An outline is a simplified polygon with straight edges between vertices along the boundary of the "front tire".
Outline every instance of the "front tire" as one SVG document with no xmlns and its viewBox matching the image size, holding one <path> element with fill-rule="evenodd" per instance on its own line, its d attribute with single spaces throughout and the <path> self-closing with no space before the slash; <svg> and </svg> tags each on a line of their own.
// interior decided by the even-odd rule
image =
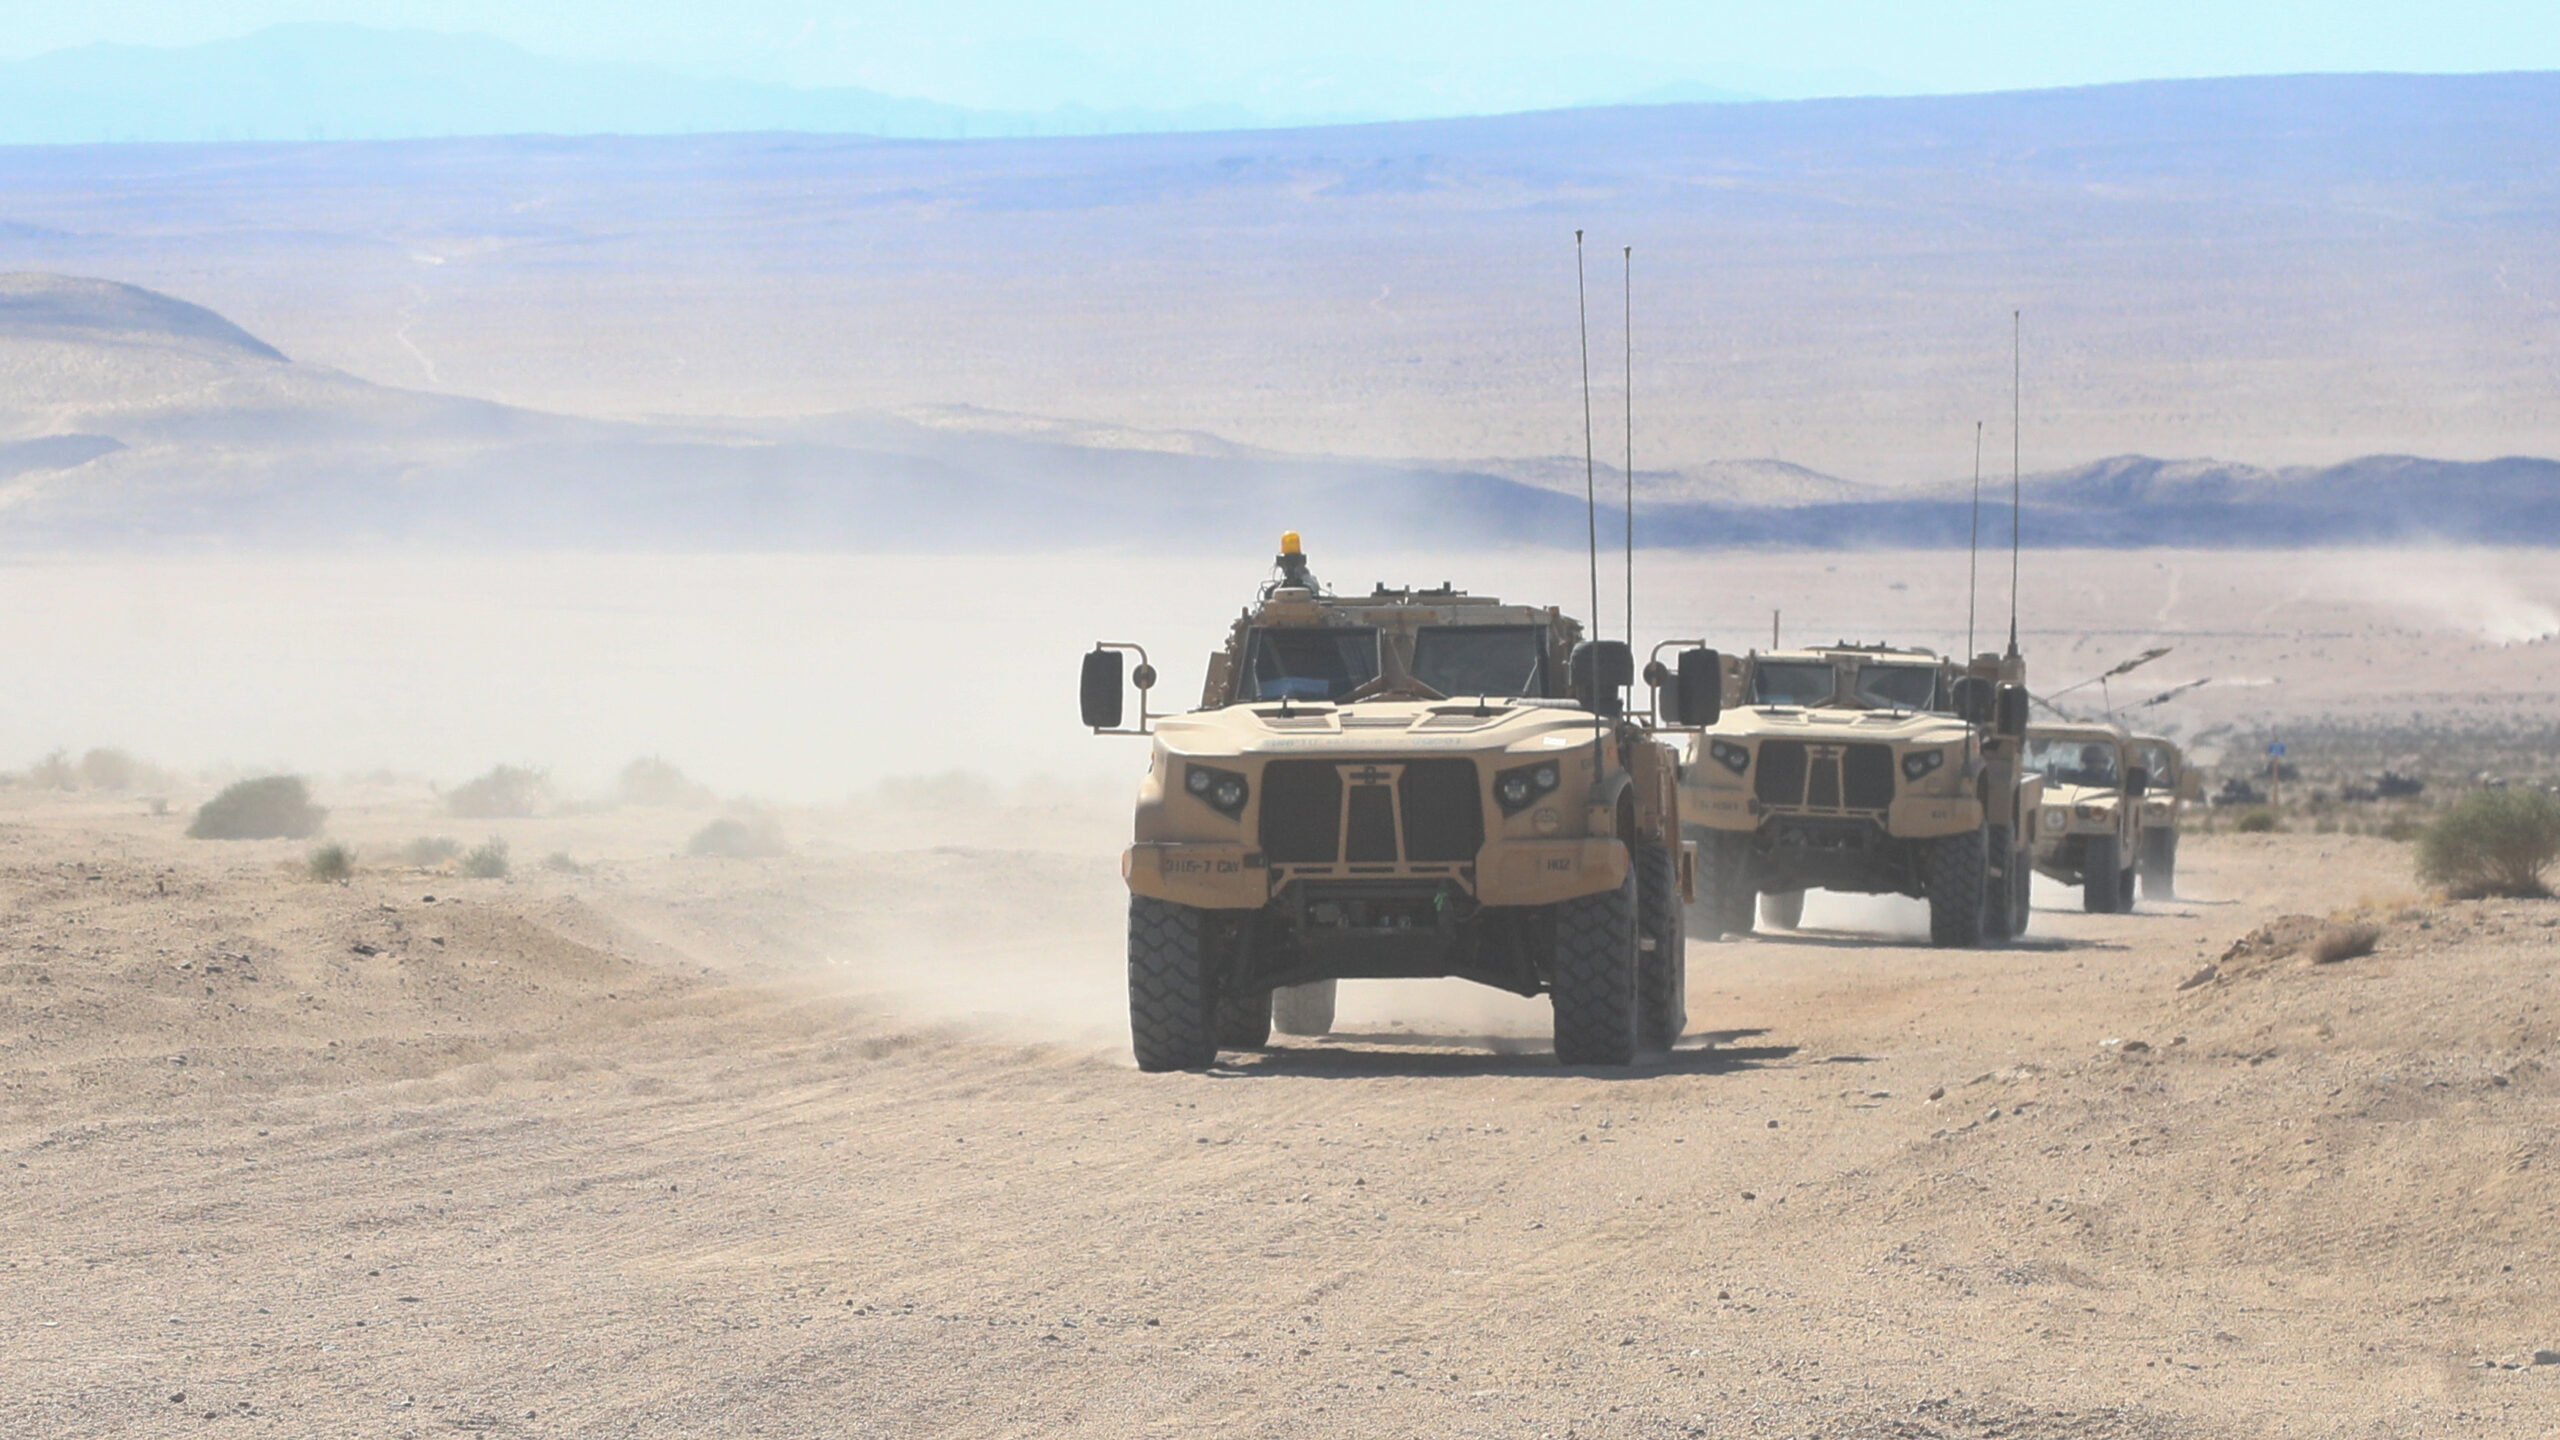
<svg viewBox="0 0 2560 1440">
<path fill-rule="evenodd" d="M 1617 890 L 1568 900 L 1555 908 L 1555 939 L 1551 983 L 1555 1053 L 1561 1065 L 1625 1066 L 1638 1049 L 1638 975 L 1639 885 L 1632 863 L 1625 881 Z"/>
<path fill-rule="evenodd" d="M 1683 901 L 1679 892 L 1679 855 L 1675 848 L 1645 841 L 1636 847 L 1639 908 L 1638 998 L 1640 1042 L 1648 1051 L 1674 1048 L 1686 1027 L 1686 931 Z"/>
<path fill-rule="evenodd" d="M 1700 826 L 1687 829 L 1686 836 L 1697 845 L 1696 898 L 1688 907 L 1686 918 L 1688 932 L 1707 940 L 1719 940 L 1729 935 L 1749 935 L 1753 927 L 1754 894 L 1750 881 L 1750 837 Z"/>
<path fill-rule="evenodd" d="M 1806 894 L 1801 888 L 1796 890 L 1764 892 L 1758 897 L 1758 915 L 1761 923 L 1772 928 L 1792 931 L 1800 929 Z"/>
<path fill-rule="evenodd" d="M 1989 865 L 1986 830 L 1978 829 L 1929 841 L 1926 856 L 1927 901 L 1929 906 L 1931 943 L 1939 947 L 1972 947 L 1981 944 Z"/>
<path fill-rule="evenodd" d="M 1338 981 L 1322 980 L 1277 989 L 1273 993 L 1272 1016 L 1274 1028 L 1281 1034 L 1298 1037 L 1318 1037 L 1331 1033 L 1335 1018 Z"/>
<path fill-rule="evenodd" d="M 2175 899 L 2174 880 L 2178 835 L 2177 829 L 2163 826 L 2146 831 L 2143 836 L 2140 866 L 2140 893 L 2144 899 L 2167 900 Z"/>
<path fill-rule="evenodd" d="M 1128 984 L 1133 1054 L 1140 1070 L 1151 1072 L 1205 1068 L 1216 1060 L 1217 1040 L 1210 925 L 1207 911 L 1167 901 L 1132 895 L 1129 918 Z"/>
<path fill-rule="evenodd" d="M 2023 857 L 2013 843 L 2011 830 L 2005 826 L 1989 827 L 1987 848 L 1993 867 L 1986 887 L 1984 910 L 1984 934 L 1987 941 L 2000 942 L 2013 938 L 2017 931 L 2014 893 Z"/>
<path fill-rule="evenodd" d="M 2123 896 L 2120 838 L 2114 835 L 2085 837 L 2082 858 L 2084 910 L 2089 913 L 2115 913 L 2120 909 Z"/>
</svg>

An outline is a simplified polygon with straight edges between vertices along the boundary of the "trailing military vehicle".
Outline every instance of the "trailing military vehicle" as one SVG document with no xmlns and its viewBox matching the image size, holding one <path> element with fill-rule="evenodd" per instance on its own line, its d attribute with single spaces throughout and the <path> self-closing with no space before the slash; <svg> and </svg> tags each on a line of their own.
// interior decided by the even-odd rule
<svg viewBox="0 0 2560 1440">
<path fill-rule="evenodd" d="M 1283 537 L 1276 573 L 1209 660 L 1199 709 L 1157 717 L 1146 706 L 1156 675 L 1137 646 L 1101 644 L 1083 660 L 1082 719 L 1097 732 L 1153 736 L 1122 873 L 1130 889 L 1128 983 L 1133 1050 L 1142 1070 L 1192 1069 L 1281 1033 L 1320 1034 L 1330 1027 L 1339 980 L 1455 977 L 1553 1001 L 1555 1054 L 1566 1065 L 1618 1065 L 1676 1042 L 1686 1021 L 1684 907 L 1694 884 L 1680 824 L 1677 753 L 1627 710 L 1633 658 L 1623 642 L 1593 641 L 1558 609 L 1506 604 L 1446 587 L 1336 596 L 1316 581 L 1295 533 Z M 1683 655 L 1663 706 L 1711 721 L 1720 698 L 1720 662 L 1699 649 Z M 1140 694 L 1135 726 L 1125 724 L 1127 688 Z"/>
<path fill-rule="evenodd" d="M 2181 748 L 2166 737 L 2137 734 L 2132 736 L 2132 762 L 2145 772 L 2147 787 L 2139 803 L 2141 826 L 2136 860 L 2140 894 L 2145 899 L 2174 899 L 2175 871 L 2179 836 L 2185 803 L 2202 798 L 2202 777 L 2189 766 Z"/>
<path fill-rule="evenodd" d="M 2034 868 L 2056 880 L 2082 887 L 2085 911 L 2116 914 L 2134 908 L 2143 801 L 2149 789 L 2149 773 L 2135 756 L 2133 739 L 2120 725 L 2077 723 L 2032 726 L 2027 735 L 2026 765 L 2045 780 Z"/>
<path fill-rule="evenodd" d="M 2037 811 L 2037 782 L 2018 765 L 2028 706 L 2022 660 L 1985 653 L 1963 666 L 1928 650 L 1842 644 L 1750 654 L 1727 661 L 1729 690 L 1721 717 L 1694 737 L 1684 770 L 1683 803 L 1699 869 L 1691 926 L 1702 937 L 1750 933 L 1755 915 L 1781 929 L 1797 925 L 1808 888 L 1907 895 L 1927 900 L 1934 945 L 1969 946 L 2020 935 L 2028 920 L 2028 859 Z"/>
</svg>

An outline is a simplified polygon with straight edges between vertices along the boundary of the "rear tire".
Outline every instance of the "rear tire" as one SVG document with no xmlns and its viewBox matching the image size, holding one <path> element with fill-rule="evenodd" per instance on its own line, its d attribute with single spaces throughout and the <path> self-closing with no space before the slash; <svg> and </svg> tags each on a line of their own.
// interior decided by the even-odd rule
<svg viewBox="0 0 2560 1440">
<path fill-rule="evenodd" d="M 1710 942 L 1731 935 L 1749 935 L 1753 927 L 1754 894 L 1750 885 L 1750 837 L 1700 826 L 1687 829 L 1686 837 L 1697 845 L 1696 900 L 1687 907 L 1687 931 Z"/>
<path fill-rule="evenodd" d="M 1217 1003 L 1217 1044 L 1222 1050 L 1259 1050 L 1268 1048 L 1275 1010 L 1274 991 L 1255 990 L 1236 994 L 1220 994 Z"/>
<path fill-rule="evenodd" d="M 1644 841 L 1636 849 L 1639 907 L 1638 1003 L 1640 1044 L 1647 1050 L 1670 1050 L 1686 1030 L 1686 930 L 1683 901 L 1679 893 L 1679 855 L 1672 847 Z"/>
<path fill-rule="evenodd" d="M 1800 929 L 1806 894 L 1801 888 L 1796 890 L 1763 892 L 1758 898 L 1758 915 L 1761 923 L 1772 928 L 1792 931 Z"/>
<path fill-rule="evenodd" d="M 2145 831 L 2143 838 L 2140 866 L 2140 893 L 2144 899 L 2169 900 L 2175 898 L 2174 881 L 2178 834 L 2174 828 L 2160 827 Z"/>
<path fill-rule="evenodd" d="M 1335 1017 L 1338 981 L 1323 980 L 1274 990 L 1272 1007 L 1273 1027 L 1281 1034 L 1299 1037 L 1318 1037 L 1331 1033 Z"/>
<path fill-rule="evenodd" d="M 2085 837 L 2082 856 L 2084 910 L 2089 913 L 2116 913 L 2121 907 L 2121 845 L 2119 837 L 2111 835 Z"/>
<path fill-rule="evenodd" d="M 1217 1046 L 1209 915 L 1204 910 L 1134 894 L 1130 903 L 1128 981 L 1133 1054 L 1141 1071 L 1155 1072 L 1203 1068 L 1215 1062 Z"/>
<path fill-rule="evenodd" d="M 1623 1066 L 1631 1061 L 1638 1048 L 1638 971 L 1639 887 L 1633 864 L 1624 883 L 1614 891 L 1567 900 L 1555 908 L 1555 943 L 1551 983 L 1555 1053 L 1561 1065 Z"/>
<path fill-rule="evenodd" d="M 1940 947 L 1972 947 L 1982 943 L 1988 872 L 1987 833 L 1982 828 L 1929 841 L 1925 855 L 1931 943 Z"/>
<path fill-rule="evenodd" d="M 2004 942 L 2017 933 L 2014 893 L 2022 857 L 2012 842 L 2012 833 L 2007 826 L 1993 826 L 1988 829 L 1987 847 L 1991 870 L 1986 886 L 1984 909 L 1984 937 L 1988 942 Z"/>
<path fill-rule="evenodd" d="M 2137 906 L 2137 870 L 2135 865 L 2128 864 L 2119 873 L 2119 890 L 2120 898 L 2119 913 L 2131 913 Z"/>
<path fill-rule="evenodd" d="M 2031 842 L 2017 849 L 2011 872 L 2008 900 L 2011 916 L 2008 937 L 2013 940 L 2024 937 L 2029 929 L 2032 909 L 2033 851 Z"/>
</svg>

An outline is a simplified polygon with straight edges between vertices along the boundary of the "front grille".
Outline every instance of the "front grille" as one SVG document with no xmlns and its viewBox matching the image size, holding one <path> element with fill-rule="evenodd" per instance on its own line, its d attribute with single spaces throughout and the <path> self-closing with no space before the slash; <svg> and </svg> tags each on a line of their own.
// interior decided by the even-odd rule
<svg viewBox="0 0 2560 1440">
<path fill-rule="evenodd" d="M 1764 804 L 1789 808 L 1882 810 L 1890 807 L 1895 794 L 1892 747 L 1872 743 L 1820 744 L 1794 740 L 1772 740 L 1761 743 L 1755 762 L 1755 794 Z"/>
<path fill-rule="evenodd" d="M 1295 760 L 1271 762 L 1265 769 L 1260 814 L 1260 842 L 1269 862 L 1275 864 L 1332 864 L 1338 860 L 1341 810 L 1341 783 L 1337 767 L 1331 762 Z"/>
<path fill-rule="evenodd" d="M 1442 759 L 1404 762 L 1396 787 L 1358 780 L 1363 771 L 1382 777 L 1394 772 L 1383 765 L 1356 764 L 1346 797 L 1341 762 L 1305 760 L 1274 761 L 1263 770 L 1259 840 L 1269 863 L 1277 865 L 1392 864 L 1399 861 L 1428 864 L 1472 863 L 1484 843 L 1484 803 L 1478 769 L 1472 761 Z M 1400 809 L 1403 831 L 1400 856 L 1397 829 Z"/>
</svg>

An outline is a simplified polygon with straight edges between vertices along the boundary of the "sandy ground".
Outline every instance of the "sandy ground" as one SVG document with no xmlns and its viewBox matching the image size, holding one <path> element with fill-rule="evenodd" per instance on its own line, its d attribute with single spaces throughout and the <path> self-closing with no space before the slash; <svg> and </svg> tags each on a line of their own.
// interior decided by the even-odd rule
<svg viewBox="0 0 2560 1440">
<path fill-rule="evenodd" d="M 1072 806 L 935 822 L 878 811 L 795 815 L 789 859 L 709 862 L 675 854 L 698 816 L 650 811 L 516 823 L 519 863 L 558 846 L 590 868 L 485 881 L 386 867 L 333 886 L 294 874 L 301 845 L 191 842 L 132 802 L 11 800 L 0 833 L 0 1434 L 1434 1435 L 2023 1437 L 2549 1435 L 2560 1417 L 2560 1265 L 2546 1170 L 2560 1160 L 2555 903 L 2424 901 L 2387 841 L 2321 836 L 2190 837 L 2184 900 L 2096 918 L 2043 894 L 2028 945 L 1966 954 L 1910 948 L 1895 904 L 1816 899 L 1806 934 L 1691 946 L 1691 1032 L 1674 1053 L 1624 1071 L 1558 1071 L 1544 1052 L 1542 1006 L 1438 985 L 1347 988 L 1342 1034 L 1178 1076 L 1140 1076 L 1124 1055 L 1110 823 Z M 2232 941 L 2278 915 L 2366 906 L 2387 919 L 2378 953 L 2328 966 L 2226 955 Z M 434 823 L 398 797 L 345 808 L 332 824 L 373 853 Z"/>
</svg>

